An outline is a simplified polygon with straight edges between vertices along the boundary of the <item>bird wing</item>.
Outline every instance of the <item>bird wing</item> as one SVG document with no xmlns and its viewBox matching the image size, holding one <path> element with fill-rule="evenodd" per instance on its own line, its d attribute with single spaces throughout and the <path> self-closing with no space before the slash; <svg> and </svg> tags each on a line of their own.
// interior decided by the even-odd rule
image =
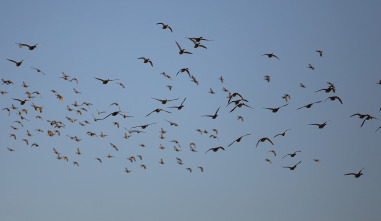
<svg viewBox="0 0 381 221">
<path fill-rule="evenodd" d="M 180 51 L 181 49 L 182 51 L 182 49 L 178 42 L 176 41 L 175 41 Z"/>
<path fill-rule="evenodd" d="M 273 145 L 274 145 L 272 141 L 268 138 L 265 139 L 267 140 Z"/>
</svg>

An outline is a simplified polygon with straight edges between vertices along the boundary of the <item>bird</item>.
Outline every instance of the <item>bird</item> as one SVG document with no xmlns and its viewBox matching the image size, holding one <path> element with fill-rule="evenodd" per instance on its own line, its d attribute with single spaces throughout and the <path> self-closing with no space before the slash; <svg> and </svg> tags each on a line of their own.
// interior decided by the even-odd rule
<svg viewBox="0 0 381 221">
<path fill-rule="evenodd" d="M 10 152 L 14 152 L 15 150 L 11 148 L 7 147 L 7 148 Z"/>
<path fill-rule="evenodd" d="M 218 112 L 220 108 L 220 106 L 216 111 L 214 115 L 203 115 L 203 117 L 211 117 L 212 119 L 216 119 L 218 116 Z"/>
<path fill-rule="evenodd" d="M 320 57 L 322 57 L 323 53 L 323 51 L 319 50 L 314 51 L 318 53 L 319 53 Z"/>
<path fill-rule="evenodd" d="M 178 108 L 176 109 L 180 110 L 184 107 L 183 103 L 185 102 L 186 98 L 184 98 L 184 99 L 180 105 L 178 106 L 173 106 L 168 108 Z"/>
<path fill-rule="evenodd" d="M 185 54 L 194 54 L 190 52 L 185 50 L 186 49 L 181 48 L 181 47 L 177 41 L 175 41 L 177 46 L 179 49 L 179 53 L 180 55 Z"/>
<path fill-rule="evenodd" d="M 243 123 L 244 119 L 243 116 L 237 116 L 237 120 L 241 120 Z"/>
<path fill-rule="evenodd" d="M 201 35 L 201 37 L 193 37 L 189 38 L 188 36 L 188 39 L 192 39 L 196 41 L 196 42 L 207 41 L 212 41 L 214 40 L 209 40 L 205 38 L 204 39 Z"/>
<path fill-rule="evenodd" d="M 219 78 L 219 80 L 222 82 L 220 83 L 224 83 L 224 79 L 221 75 Z M 380 81 L 381 81 L 381 80 L 380 79 Z"/>
<path fill-rule="evenodd" d="M 42 75 L 47 75 L 45 73 L 38 68 L 32 67 L 31 68 L 35 70 L 39 73 L 44 74 Z"/>
<path fill-rule="evenodd" d="M 299 161 L 298 163 L 291 167 L 284 166 L 283 168 L 289 168 L 290 170 L 294 170 L 297 166 L 298 165 L 303 161 Z"/>
<path fill-rule="evenodd" d="M 280 108 L 284 107 L 288 105 L 288 103 L 286 104 L 276 108 L 263 108 L 266 109 L 270 110 L 274 113 L 278 112 Z"/>
<path fill-rule="evenodd" d="M 166 99 L 162 100 L 164 99 L 160 99 L 152 97 L 152 99 L 154 99 L 161 102 L 163 105 L 167 104 L 168 102 L 177 100 L 180 98 L 172 99 L 168 99 L 170 100 Z"/>
<path fill-rule="evenodd" d="M 249 133 L 244 135 L 240 137 L 239 137 L 233 141 L 233 142 L 228 145 L 229 148 L 232 144 L 236 142 L 240 142 L 241 141 L 243 137 L 250 135 L 252 133 Z"/>
<path fill-rule="evenodd" d="M 22 48 L 24 46 L 28 47 L 29 50 L 34 50 L 37 46 L 38 45 L 40 44 L 30 45 L 23 43 L 17 43 L 20 48 Z"/>
<path fill-rule="evenodd" d="M 266 137 L 262 137 L 264 138 L 259 139 L 256 145 L 257 148 L 260 142 L 263 142 L 268 141 L 273 145 L 274 145 L 272 141 L 268 138 Z"/>
<path fill-rule="evenodd" d="M 204 168 L 200 166 L 197 167 L 201 170 L 202 173 L 204 170 Z"/>
<path fill-rule="evenodd" d="M 282 133 L 278 134 L 274 136 L 274 138 L 278 136 L 285 136 L 287 131 L 288 131 L 292 129 L 287 129 Z"/>
<path fill-rule="evenodd" d="M 263 56 L 267 56 L 268 58 L 272 58 L 273 57 L 278 59 L 279 60 L 281 59 L 277 58 L 279 57 L 272 53 L 268 53 L 266 54 L 261 55 Z"/>
<path fill-rule="evenodd" d="M 214 152 L 216 152 L 220 149 L 225 150 L 223 146 L 219 146 L 217 147 L 213 147 L 209 149 L 205 152 L 205 154 L 211 150 Z"/>
<path fill-rule="evenodd" d="M 177 123 L 169 121 L 170 120 L 166 120 L 169 124 L 170 122 L 170 126 L 175 126 L 175 127 L 179 126 Z"/>
<path fill-rule="evenodd" d="M 306 87 L 303 83 L 300 83 L 299 86 L 303 88 L 307 88 Z"/>
<path fill-rule="evenodd" d="M 282 157 L 282 159 L 286 157 L 286 156 L 295 157 L 297 152 L 301 152 L 299 149 L 298 151 L 294 151 L 296 152 L 290 154 L 286 154 L 286 155 Z"/>
<path fill-rule="evenodd" d="M 76 154 L 79 155 L 81 155 L 82 154 L 79 148 L 77 148 Z"/>
<path fill-rule="evenodd" d="M 343 103 L 340 97 L 336 96 L 330 96 L 332 97 L 328 97 L 325 101 L 327 101 L 329 98 L 331 101 L 338 100 L 342 105 Z"/>
<path fill-rule="evenodd" d="M 290 98 L 291 100 L 291 96 L 289 94 L 285 94 L 282 96 L 282 100 L 283 98 L 287 103 Z"/>
<path fill-rule="evenodd" d="M 265 75 L 264 78 L 267 82 L 270 82 L 271 81 L 271 77 L 269 75 Z"/>
<path fill-rule="evenodd" d="M 27 101 L 30 101 L 26 99 L 24 100 L 16 99 L 14 98 L 12 99 L 20 102 L 20 105 L 24 105 Z"/>
<path fill-rule="evenodd" d="M 98 120 L 103 120 L 109 117 L 110 116 L 116 116 L 120 114 L 122 112 L 120 111 L 117 111 L 113 112 L 109 114 L 103 118 L 99 119 L 95 119 Z"/>
<path fill-rule="evenodd" d="M 351 173 L 347 173 L 343 175 L 354 175 L 355 178 L 359 178 L 362 174 L 363 176 L 362 170 L 365 168 L 361 169 L 358 173 L 354 173 L 353 172 Z"/>
<path fill-rule="evenodd" d="M 125 168 L 125 172 L 128 173 L 132 172 L 130 169 L 129 171 L 127 167 L 125 167 Z"/>
<path fill-rule="evenodd" d="M 323 122 L 325 123 L 319 124 L 317 123 L 311 124 L 308 125 L 313 125 L 318 126 L 319 129 L 321 129 L 325 127 L 328 121 L 331 121 L 329 120 L 327 121 Z"/>
<path fill-rule="evenodd" d="M 103 84 L 108 84 L 109 82 L 118 80 L 120 79 L 105 79 L 107 80 L 99 78 L 95 77 L 93 77 L 97 80 L 102 81 Z"/>
<path fill-rule="evenodd" d="M 186 168 L 186 170 L 187 170 L 191 173 L 192 172 L 192 168 Z"/>
<path fill-rule="evenodd" d="M 161 164 L 165 164 L 162 158 L 161 159 L 159 162 Z"/>
<path fill-rule="evenodd" d="M 168 25 L 161 22 L 155 24 L 158 25 L 162 25 L 162 29 L 167 29 L 167 28 L 172 32 L 173 32 L 172 28 Z"/>
<path fill-rule="evenodd" d="M 270 150 L 269 152 L 273 153 L 275 157 L 277 155 L 275 150 Z"/>
<path fill-rule="evenodd" d="M 211 87 L 208 93 L 212 94 L 216 94 L 215 93 Z"/>
<path fill-rule="evenodd" d="M 191 76 L 189 69 L 190 68 L 183 68 L 181 69 L 177 72 L 176 76 L 180 73 L 182 73 L 186 72 L 190 78 Z"/>
<path fill-rule="evenodd" d="M 139 59 L 143 59 L 143 62 L 146 63 L 150 63 L 150 64 L 153 68 L 153 64 L 152 62 L 149 58 L 141 57 L 137 58 Z"/>
<path fill-rule="evenodd" d="M 132 128 L 136 128 L 141 127 L 139 128 L 145 129 L 150 125 L 156 124 L 156 121 L 155 123 L 151 123 L 143 125 L 131 127 Z"/>
<path fill-rule="evenodd" d="M 195 39 L 189 38 L 187 39 L 191 40 L 194 44 L 194 48 L 202 47 L 203 48 L 207 49 L 207 47 L 203 45 L 199 42 L 198 43 Z"/>
<path fill-rule="evenodd" d="M 158 113 L 162 111 L 169 113 L 172 113 L 163 109 L 158 108 L 154 110 L 145 116 L 146 117 L 153 113 L 154 112 Z"/>
<path fill-rule="evenodd" d="M 308 66 L 308 68 L 310 68 L 312 70 L 316 69 L 314 67 L 314 65 L 313 67 L 310 63 Z"/>
<path fill-rule="evenodd" d="M 244 103 L 239 103 L 231 110 L 229 111 L 232 112 L 238 107 L 239 108 L 241 108 L 243 106 L 253 109 L 254 109 L 254 108 Z"/>
<path fill-rule="evenodd" d="M 265 161 L 270 162 L 268 163 L 272 164 L 272 161 L 270 159 L 266 158 Z"/>
<path fill-rule="evenodd" d="M 73 165 L 79 166 L 79 163 L 75 161 L 74 160 Z"/>
<path fill-rule="evenodd" d="M 304 108 L 311 108 L 313 104 L 320 103 L 323 101 L 316 101 L 318 102 L 314 102 L 301 107 L 297 108 L 297 110 Z"/>
<path fill-rule="evenodd" d="M 102 163 L 102 159 L 100 158 L 94 158 L 97 160 L 101 163 Z"/>
<path fill-rule="evenodd" d="M 141 164 L 140 167 L 144 169 L 146 169 L 146 165 L 145 164 Z"/>
<path fill-rule="evenodd" d="M 17 67 L 21 66 L 21 65 L 25 59 L 22 60 L 18 62 L 14 60 L 10 59 L 5 59 L 16 64 Z"/>
</svg>

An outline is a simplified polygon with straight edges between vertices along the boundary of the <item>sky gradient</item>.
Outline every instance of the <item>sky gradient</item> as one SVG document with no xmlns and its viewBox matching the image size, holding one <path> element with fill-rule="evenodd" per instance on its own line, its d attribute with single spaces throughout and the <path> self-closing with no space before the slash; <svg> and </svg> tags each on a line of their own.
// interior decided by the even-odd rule
<svg viewBox="0 0 381 221">
<path fill-rule="evenodd" d="M 0 85 L 0 91 L 9 92 L 0 96 L 0 109 L 18 106 L 19 110 L 0 111 L 0 220 L 16 221 L 27 220 L 233 220 L 347 220 L 378 220 L 381 215 L 380 169 L 381 139 L 380 120 L 369 120 L 361 127 L 362 119 L 350 116 L 356 113 L 369 114 L 381 120 L 381 77 L 379 66 L 381 59 L 381 13 L 381 3 L 377 1 L 322 1 L 159 1 L 0 1 L 0 46 L 0 74 L 2 79 L 14 81 L 14 85 Z M 242 107 L 230 112 L 234 105 L 227 106 L 228 94 L 223 88 L 240 93 L 252 108 Z M 66 126 L 60 129 L 61 135 L 47 136 L 47 130 L 56 130 L 46 120 L 62 121 Z M 102 118 L 118 109 L 114 102 L 130 117 L 117 116 L 94 122 L 94 117 Z M 128 139 L 122 138 L 132 127 L 154 123 Z M 188 37 L 201 37 L 213 40 L 201 42 L 208 48 L 194 48 Z M 77 110 L 75 103 L 92 102 L 80 115 L 68 111 L 67 106 Z M 42 93 L 23 105 L 14 99 L 27 99 L 26 91 Z M 21 119 L 17 113 L 23 108 L 29 109 L 22 126 L 15 122 Z M 335 85 L 336 93 L 315 92 L 328 86 L 327 81 Z M 182 68 L 187 68 L 200 84 L 194 84 L 186 73 L 175 74 Z M 94 77 L 105 79 L 118 79 L 126 88 L 112 82 L 104 85 Z M 193 54 L 179 55 L 175 41 Z M 69 158 L 68 162 L 56 159 L 53 148 Z M 16 43 L 39 44 L 36 49 L 20 48 Z M 179 99 L 164 105 L 152 98 Z M 355 173 L 364 168 L 361 178 L 343 175 L 351 172 Z M 79 80 L 70 82 L 61 78 L 62 72 Z M 209 148 L 222 146 L 226 149 L 204 154 Z M 20 67 L 5 59 L 24 60 Z M 169 24 L 174 30 L 162 29 L 158 22 Z M 139 57 L 151 58 L 153 65 L 143 63 Z M 31 107 L 31 103 L 44 108 L 41 114 Z M 339 96 L 343 102 L 327 100 L 328 96 Z M 256 143 L 263 137 L 269 137 L 274 142 Z M 184 108 L 180 110 L 168 107 L 179 105 L 185 99 Z M 264 108 L 285 106 L 275 113 Z M 158 107 L 171 112 L 164 112 L 148 114 Z M 212 119 L 202 115 L 213 115 L 219 107 L 218 118 Z M 310 124 L 326 122 L 322 130 Z M 177 139 L 181 146 L 179 153 L 173 150 Z M 294 165 L 302 160 L 294 171 L 282 167 Z M 316 101 L 323 101 L 308 108 L 298 108 Z M 196 143 L 196 152 L 189 151 L 190 142 Z M 51 90 L 65 97 L 62 103 Z M 266 57 L 265 53 L 274 53 L 279 59 Z M 281 97 L 288 93 L 292 98 L 287 102 Z M 299 150 L 295 157 L 281 157 Z M 76 136 L 82 140 L 78 143 L 67 136 Z M 245 134 L 249 134 L 228 147 L 234 140 Z M 91 123 L 83 127 L 78 123 L 86 120 Z M 30 67 L 40 68 L 46 75 L 39 73 Z M 166 120 L 178 123 L 179 127 L 171 126 Z M 128 161 L 129 156 L 136 156 L 137 162 Z M 91 137 L 86 132 L 95 132 L 98 137 Z M 183 166 L 177 163 L 176 157 L 182 158 Z M 272 76 L 270 82 L 265 81 L 264 75 Z M 78 120 L 72 124 L 65 116 Z M 105 139 L 98 136 L 102 132 L 108 135 Z M 286 136 L 274 136 L 287 130 Z M 161 127 L 167 132 L 160 138 Z M 201 135 L 196 129 L 208 130 Z M 244 121 L 237 120 L 237 116 L 244 116 Z M 79 147 L 83 155 L 75 154 Z M 316 50 L 324 51 L 321 58 Z M 162 76 L 163 71 L 173 79 Z M 109 143 L 119 147 L 117 152 Z M 29 146 L 21 139 L 29 139 Z M 42 116 L 44 120 L 36 119 L 36 115 Z M 140 168 L 140 164 L 145 164 L 147 169 Z M 211 87 L 216 94 L 208 93 Z M 96 111 L 106 111 L 101 116 Z M 30 147 L 35 142 L 40 147 Z M 120 122 L 119 128 L 112 122 Z M 108 154 L 116 157 L 108 160 Z M 315 70 L 307 68 L 310 63 Z M 132 171 L 126 174 L 125 167 Z M 30 87 L 24 88 L 23 81 Z M 73 88 L 82 93 L 74 93 Z"/>
</svg>

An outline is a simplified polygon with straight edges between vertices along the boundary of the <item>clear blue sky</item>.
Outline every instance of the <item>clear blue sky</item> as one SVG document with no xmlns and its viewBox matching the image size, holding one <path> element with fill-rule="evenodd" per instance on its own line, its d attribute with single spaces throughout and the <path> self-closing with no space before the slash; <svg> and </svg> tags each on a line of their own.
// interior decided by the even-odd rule
<svg viewBox="0 0 381 221">
<path fill-rule="evenodd" d="M 16 105 L 20 110 L 11 110 L 10 117 L 5 109 L 0 112 L 0 221 L 47 220 L 291 220 L 297 221 L 312 220 L 378 220 L 381 216 L 381 173 L 381 137 L 381 120 L 369 120 L 361 127 L 362 120 L 351 115 L 356 113 L 369 114 L 381 119 L 381 77 L 379 64 L 381 60 L 381 2 L 374 1 L 148 1 L 0 1 L 0 74 L 2 79 L 14 81 L 14 85 L 0 85 L 0 91 L 9 92 L 0 96 L 1 109 Z M 234 105 L 226 106 L 228 98 L 223 88 L 240 93 L 254 109 L 243 107 L 230 112 Z M 102 117 L 119 109 L 112 102 L 118 102 L 122 111 L 133 117 L 124 119 L 121 115 L 94 122 L 92 115 Z M 46 120 L 62 121 L 66 126 L 60 129 L 61 136 L 48 137 L 46 131 L 55 129 Z M 155 122 L 143 131 L 146 133 L 134 134 L 127 140 L 123 138 L 126 129 Z M 68 111 L 67 106 L 77 110 L 72 104 L 76 101 L 80 104 L 86 101 L 94 104 L 80 115 Z M 213 40 L 202 43 L 208 48 L 193 48 L 193 43 L 185 37 L 201 37 Z M 26 91 L 42 93 L 22 106 L 12 98 L 26 99 Z M 198 81 L 198 86 L 184 73 L 175 75 L 182 68 L 188 68 Z M 327 82 L 335 83 L 336 93 L 314 92 L 328 86 Z M 263 107 L 278 107 L 287 103 L 281 97 L 290 94 L 288 105 L 273 113 Z M 104 85 L 93 77 L 119 80 L 125 89 L 113 82 Z M 60 78 L 63 72 L 78 79 L 78 84 Z M 179 55 L 175 41 L 193 54 Z M 53 148 L 69 158 L 69 162 L 56 159 Z M 16 43 L 39 44 L 36 49 L 20 48 Z M 343 174 L 362 170 L 364 175 L 357 179 Z M 164 105 L 152 98 L 179 99 Z M 22 108 L 28 109 L 20 126 L 18 113 Z M 180 111 L 167 107 L 180 104 L 185 97 L 184 108 Z M 136 58 L 145 56 L 153 61 L 153 67 Z M 132 163 L 126 158 L 142 154 L 143 159 Z M 210 147 L 224 146 L 225 150 L 205 153 Z M 158 107 L 173 113 L 160 112 L 144 117 Z M 256 144 L 261 137 L 269 137 L 275 145 L 267 142 Z M 328 122 L 322 130 L 308 124 Z M 33 110 L 31 103 L 44 108 L 41 114 Z M 181 144 L 180 152 L 174 151 L 174 138 Z M 5 59 L 24 60 L 20 67 Z M 169 24 L 174 30 L 162 29 L 158 22 Z M 326 100 L 330 96 L 339 96 L 344 102 Z M 231 142 L 248 133 L 252 134 L 228 147 Z M 189 151 L 190 142 L 197 143 L 196 152 Z M 52 88 L 65 98 L 62 103 L 52 91 Z M 302 161 L 293 172 L 283 166 L 291 166 Z M 214 114 L 219 106 L 218 118 L 201 117 Z M 165 139 L 160 139 L 160 128 L 166 129 Z M 297 150 L 301 151 L 294 157 L 282 157 Z M 279 59 L 265 57 L 264 53 L 274 53 Z M 308 109 L 299 107 L 322 100 Z M 214 128 L 218 129 L 217 138 L 210 138 Z M 177 122 L 179 127 L 170 126 L 166 120 Z M 78 143 L 67 136 L 76 136 L 82 140 Z M 86 132 L 95 132 L 98 137 L 90 137 Z M 45 76 L 30 67 L 41 68 Z M 274 136 L 288 129 L 286 136 Z M 197 129 L 208 130 L 208 134 L 200 134 Z M 171 76 L 172 80 L 164 78 L 162 71 Z M 65 116 L 78 120 L 71 124 Z M 183 166 L 177 163 L 176 157 L 182 158 Z M 265 75 L 271 76 L 271 82 L 264 81 Z M 100 132 L 107 134 L 106 138 L 99 137 Z M 218 80 L 221 75 L 226 80 L 222 83 Z M 112 123 L 116 121 L 120 123 L 119 129 Z M 147 170 L 142 169 L 139 164 L 146 164 Z M 80 126 L 87 119 L 91 124 Z M 324 51 L 321 58 L 316 50 Z M 83 155 L 75 154 L 78 147 Z M 240 114 L 245 121 L 236 120 Z M 269 150 L 276 150 L 277 156 L 273 155 Z M 24 81 L 30 88 L 21 87 Z M 119 152 L 110 146 L 115 143 Z M 97 110 L 107 112 L 99 116 Z M 208 93 L 211 87 L 216 94 Z M 308 69 L 310 63 L 316 70 Z M 40 114 L 44 120 L 35 119 Z M 125 167 L 132 171 L 125 174 Z M 29 139 L 28 145 L 21 139 Z M 108 154 L 116 157 L 108 160 Z M 80 167 L 72 165 L 75 160 Z M 35 142 L 39 147 L 30 147 Z M 16 134 L 16 140 L 9 134 Z M 82 93 L 74 93 L 73 88 Z"/>
</svg>

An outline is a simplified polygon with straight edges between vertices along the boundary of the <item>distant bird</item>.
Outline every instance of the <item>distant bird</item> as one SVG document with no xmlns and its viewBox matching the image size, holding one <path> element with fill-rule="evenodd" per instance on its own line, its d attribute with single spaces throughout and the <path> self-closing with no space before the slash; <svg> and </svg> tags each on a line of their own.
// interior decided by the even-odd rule
<svg viewBox="0 0 381 221">
<path fill-rule="evenodd" d="M 301 152 L 299 149 L 298 151 L 294 151 L 296 152 L 290 154 L 286 154 L 286 155 L 282 157 L 282 159 L 288 156 L 293 157 L 295 157 L 297 152 Z"/>
<path fill-rule="evenodd" d="M 15 150 L 11 148 L 7 147 L 7 148 L 10 152 L 14 152 Z"/>
<path fill-rule="evenodd" d="M 145 129 L 150 125 L 156 124 L 156 121 L 155 123 L 145 124 L 146 125 L 135 126 L 131 128 L 135 128 L 139 127 L 143 129 Z"/>
<path fill-rule="evenodd" d="M 271 77 L 269 75 L 265 75 L 264 78 L 267 82 L 270 82 L 271 81 Z"/>
<path fill-rule="evenodd" d="M 192 168 L 186 168 L 186 170 L 187 170 L 191 173 L 192 172 Z"/>
<path fill-rule="evenodd" d="M 221 76 L 220 75 L 219 79 L 221 82 L 222 84 L 224 82 L 224 78 Z M 381 80 L 380 81 L 381 83 Z"/>
<path fill-rule="evenodd" d="M 318 102 L 314 102 L 301 107 L 297 108 L 297 110 L 304 108 L 311 108 L 313 104 L 320 103 L 323 101 L 316 101 Z"/>
<path fill-rule="evenodd" d="M 181 55 L 185 53 L 186 54 L 194 54 L 190 52 L 185 50 L 186 49 L 181 48 L 181 47 L 177 41 L 175 41 L 177 46 L 179 49 L 179 54 Z"/>
<path fill-rule="evenodd" d="M 319 50 L 316 50 L 317 54 L 318 52 L 321 58 L 323 54 L 323 51 Z"/>
<path fill-rule="evenodd" d="M 318 159 L 313 159 L 314 161 L 318 163 L 319 162 L 321 161 Z"/>
<path fill-rule="evenodd" d="M 120 82 L 115 82 L 123 88 L 125 88 L 124 84 Z"/>
<path fill-rule="evenodd" d="M 218 116 L 218 112 L 220 108 L 220 106 L 216 111 L 214 115 L 203 115 L 203 117 L 211 117 L 212 119 L 216 119 Z"/>
<path fill-rule="evenodd" d="M 161 159 L 159 163 L 161 164 L 165 164 L 162 158 Z"/>
<path fill-rule="evenodd" d="M 314 67 L 314 65 L 313 67 L 310 63 L 308 66 L 308 68 L 310 68 L 312 70 L 316 69 Z"/>
<path fill-rule="evenodd" d="M 363 176 L 362 170 L 365 168 L 361 169 L 358 173 L 354 173 L 353 172 L 351 173 L 347 173 L 343 175 L 354 175 L 355 178 L 359 178 L 362 174 Z"/>
<path fill-rule="evenodd" d="M 240 103 L 238 104 L 231 110 L 229 111 L 232 112 L 238 107 L 239 108 L 240 108 L 244 106 L 249 108 L 254 109 L 254 108 L 244 103 Z"/>
<path fill-rule="evenodd" d="M 207 49 L 207 47 L 203 45 L 199 42 L 198 42 L 195 40 L 191 38 L 187 38 L 190 40 L 194 43 L 194 48 L 196 48 L 201 47 Z"/>
<path fill-rule="evenodd" d="M 153 64 L 152 62 L 149 58 L 141 57 L 137 58 L 139 59 L 143 59 L 143 62 L 146 63 L 150 63 L 150 64 L 153 68 Z"/>
<path fill-rule="evenodd" d="M 145 164 L 141 164 L 140 167 L 144 169 L 146 169 L 146 165 Z"/>
<path fill-rule="evenodd" d="M 286 129 L 283 133 L 277 134 L 274 136 L 274 138 L 278 136 L 285 136 L 287 131 L 288 131 L 292 129 Z"/>
<path fill-rule="evenodd" d="M 186 72 L 190 78 L 191 76 L 189 69 L 190 68 L 183 68 L 181 69 L 177 72 L 176 76 L 180 73 L 182 73 Z"/>
<path fill-rule="evenodd" d="M 300 83 L 299 86 L 303 88 L 307 88 L 306 87 L 303 83 Z"/>
<path fill-rule="evenodd" d="M 125 168 L 125 172 L 128 173 L 132 172 L 133 171 L 129 170 L 126 166 Z"/>
<path fill-rule="evenodd" d="M 21 66 L 21 65 L 25 59 L 22 60 L 18 62 L 14 60 L 10 59 L 5 59 L 16 64 L 17 67 Z"/>
<path fill-rule="evenodd" d="M 274 113 L 278 112 L 280 108 L 284 107 L 288 105 L 288 103 L 286 104 L 276 108 L 264 108 L 270 110 Z"/>
<path fill-rule="evenodd" d="M 116 116 L 120 114 L 122 112 L 120 111 L 117 111 L 113 112 L 109 114 L 103 118 L 99 119 L 95 119 L 98 120 L 103 120 L 109 117 L 110 116 Z"/>
<path fill-rule="evenodd" d="M 262 142 L 260 143 L 267 141 L 268 141 L 273 145 L 274 145 L 272 141 L 268 138 L 266 137 L 262 137 L 264 138 L 259 139 L 256 145 L 257 148 L 260 142 Z"/>
<path fill-rule="evenodd" d="M 328 121 L 331 121 L 329 120 L 327 121 L 323 122 L 325 123 L 320 124 L 316 123 L 314 124 L 310 124 L 308 125 L 313 125 L 318 126 L 319 129 L 321 129 L 325 127 Z"/>
<path fill-rule="evenodd" d="M 224 147 L 220 146 L 216 147 L 213 147 L 209 149 L 205 152 L 205 154 L 211 150 L 214 152 L 216 152 L 220 149 L 225 150 Z"/>
<path fill-rule="evenodd" d="M 342 105 L 343 103 L 340 97 L 336 96 L 330 96 L 332 97 L 328 97 L 325 101 L 327 101 L 329 98 L 331 101 L 338 100 Z"/>
<path fill-rule="evenodd" d="M 208 93 L 212 94 L 216 94 L 215 93 L 211 87 Z"/>
<path fill-rule="evenodd" d="M 166 120 L 169 124 L 170 122 L 170 126 L 177 126 L 175 127 L 179 126 L 177 123 Z"/>
<path fill-rule="evenodd" d="M 204 170 L 204 168 L 200 166 L 197 167 L 201 170 L 202 173 Z"/>
<path fill-rule="evenodd" d="M 30 101 L 26 99 L 24 100 L 16 99 L 14 98 L 12 99 L 20 102 L 20 105 L 24 105 L 27 101 Z"/>
<path fill-rule="evenodd" d="M 31 68 L 44 75 L 46 75 L 44 72 L 37 68 L 33 67 L 31 67 Z"/>
<path fill-rule="evenodd" d="M 20 48 L 23 48 L 21 47 L 25 46 L 29 48 L 29 50 L 34 50 L 37 46 L 38 45 L 40 44 L 30 45 L 23 43 L 17 43 Z"/>
<path fill-rule="evenodd" d="M 180 110 L 184 107 L 183 103 L 185 102 L 186 98 L 184 98 L 184 99 L 180 105 L 178 106 L 173 106 L 168 108 L 178 108 L 176 109 Z"/>
<path fill-rule="evenodd" d="M 290 98 L 291 100 L 291 96 L 289 94 L 285 94 L 282 96 L 282 100 L 283 98 L 287 103 Z"/>
<path fill-rule="evenodd" d="M 261 56 L 267 56 L 268 58 L 272 58 L 273 57 L 278 59 L 279 60 L 281 59 L 277 58 L 279 57 L 272 53 L 269 54 L 264 54 Z"/>
<path fill-rule="evenodd" d="M 196 42 L 207 41 L 211 41 L 213 40 L 209 40 L 205 38 L 201 37 L 192 37 L 188 39 L 192 39 L 196 41 Z"/>
<path fill-rule="evenodd" d="M 243 137 L 250 135 L 250 133 L 246 134 L 236 139 L 231 143 L 227 146 L 230 147 L 233 143 L 237 142 L 237 143 L 241 141 Z"/>
<path fill-rule="evenodd" d="M 102 159 L 100 158 L 94 158 L 97 160 L 101 163 L 102 163 Z"/>
<path fill-rule="evenodd" d="M 244 119 L 242 116 L 241 116 L 237 116 L 237 120 L 241 120 L 243 123 Z"/>
<path fill-rule="evenodd" d="M 270 159 L 266 158 L 265 161 L 270 162 L 268 163 L 272 164 L 272 161 Z"/>
<path fill-rule="evenodd" d="M 158 25 L 162 25 L 162 29 L 167 29 L 167 28 L 172 32 L 173 32 L 172 28 L 168 25 L 160 22 L 155 24 Z"/>
<path fill-rule="evenodd" d="M 303 161 L 299 161 L 298 163 L 291 167 L 284 166 L 283 168 L 289 168 L 290 170 L 294 170 L 297 166 L 298 165 Z"/>
<path fill-rule="evenodd" d="M 273 153 L 275 157 L 277 155 L 275 150 L 270 150 L 269 152 Z"/>
<path fill-rule="evenodd" d="M 100 81 L 102 81 L 103 84 L 108 84 L 109 82 L 118 80 L 120 79 L 105 79 L 107 80 L 95 77 L 94 78 Z"/>
<path fill-rule="evenodd" d="M 160 99 L 152 97 L 152 99 L 154 99 L 161 102 L 163 105 L 167 104 L 168 102 L 177 100 L 180 98 L 172 99 Z"/>
<path fill-rule="evenodd" d="M 158 113 L 162 111 L 169 113 L 172 113 L 163 109 L 158 108 L 154 110 L 145 116 L 146 117 L 150 115 L 154 112 Z"/>
</svg>

